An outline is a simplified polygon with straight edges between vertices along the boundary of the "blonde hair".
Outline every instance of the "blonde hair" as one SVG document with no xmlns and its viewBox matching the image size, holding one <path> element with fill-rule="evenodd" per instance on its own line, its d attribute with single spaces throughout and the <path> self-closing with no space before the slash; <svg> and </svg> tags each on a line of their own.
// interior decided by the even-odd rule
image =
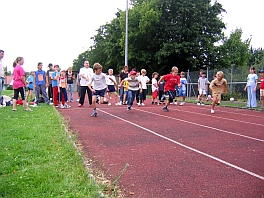
<svg viewBox="0 0 264 198">
<path fill-rule="evenodd" d="M 15 61 L 13 63 L 13 67 L 15 67 L 17 65 L 19 61 L 23 60 L 23 57 L 17 57 Z"/>
<path fill-rule="evenodd" d="M 95 63 L 93 66 L 93 70 L 96 71 L 99 69 L 102 69 L 103 68 L 102 65 L 98 64 L 100 63 Z"/>
<path fill-rule="evenodd" d="M 148 72 L 144 69 L 141 69 L 141 73 L 147 74 L 146 73 Z"/>
<path fill-rule="evenodd" d="M 112 71 L 113 73 L 113 69 L 109 68 L 111 69 L 108 69 L 108 71 Z"/>
<path fill-rule="evenodd" d="M 178 68 L 175 66 L 173 66 L 171 70 L 173 72 L 174 71 L 178 71 Z"/>
<path fill-rule="evenodd" d="M 216 75 L 217 76 L 219 76 L 223 78 L 224 77 L 224 73 L 222 71 L 218 71 Z"/>
</svg>

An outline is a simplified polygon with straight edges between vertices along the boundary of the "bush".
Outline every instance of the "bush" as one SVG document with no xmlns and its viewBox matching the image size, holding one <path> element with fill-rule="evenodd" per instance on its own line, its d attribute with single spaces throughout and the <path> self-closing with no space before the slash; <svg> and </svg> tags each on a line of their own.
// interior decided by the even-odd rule
<svg viewBox="0 0 264 198">
<path fill-rule="evenodd" d="M 235 100 L 236 101 L 240 99 L 242 99 L 242 96 L 241 92 L 233 91 L 234 92 L 229 92 L 225 94 L 222 94 L 222 101 L 229 101 L 232 96 Z"/>
<path fill-rule="evenodd" d="M 6 90 L 13 90 L 13 86 L 9 85 Z"/>
</svg>

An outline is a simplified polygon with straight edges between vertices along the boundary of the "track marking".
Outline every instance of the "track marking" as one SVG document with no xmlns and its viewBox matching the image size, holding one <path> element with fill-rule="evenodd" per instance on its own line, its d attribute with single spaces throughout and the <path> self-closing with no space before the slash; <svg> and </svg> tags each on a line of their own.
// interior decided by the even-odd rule
<svg viewBox="0 0 264 198">
<path fill-rule="evenodd" d="M 222 108 L 218 110 L 216 111 L 222 112 L 236 114 L 245 116 L 249 117 L 262 118 L 264 117 L 262 116 L 253 115 L 241 113 L 237 113 L 233 111 L 228 111 L 220 110 L 223 108 L 229 108 L 227 107 L 223 107 L 219 106 Z M 188 106 L 188 107 L 196 109 L 202 109 L 206 110 L 204 109 L 206 108 L 207 109 L 206 107 L 205 106 L 205 108 L 198 108 L 200 107 L 192 106 Z M 237 110 L 242 111 L 247 109 L 243 109 L 235 108 Z M 258 112 L 257 110 L 256 112 Z"/>
<path fill-rule="evenodd" d="M 100 111 L 108 115 L 123 121 L 135 126 L 146 131 L 164 139 L 174 143 L 185 148 L 200 154 L 217 161 L 238 170 L 255 177 L 260 179 L 264 181 L 264 177 L 262 176 L 247 170 L 235 165 L 220 159 L 211 155 L 207 154 L 203 152 L 188 146 L 176 141 L 164 136 L 157 133 L 151 130 L 134 123 L 124 119 L 112 114 L 100 109 L 97 109 Z"/>
<path fill-rule="evenodd" d="M 220 129 L 204 125 L 188 121 L 180 119 L 167 116 L 151 112 L 145 111 L 137 108 L 133 108 L 136 110 L 151 114 L 156 115 L 158 116 L 167 118 L 175 120 L 182 122 L 183 122 L 194 125 L 210 129 L 219 131 L 230 134 L 246 138 L 262 142 L 264 142 L 264 140 L 248 136 L 240 134 L 235 133 Z"/>
</svg>

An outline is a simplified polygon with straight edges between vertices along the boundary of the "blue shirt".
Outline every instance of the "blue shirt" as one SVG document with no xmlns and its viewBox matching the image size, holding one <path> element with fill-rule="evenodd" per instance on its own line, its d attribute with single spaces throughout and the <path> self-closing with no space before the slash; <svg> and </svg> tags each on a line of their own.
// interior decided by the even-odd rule
<svg viewBox="0 0 264 198">
<path fill-rule="evenodd" d="M 41 71 L 38 70 L 35 72 L 36 76 L 36 85 L 45 85 L 46 83 L 46 78 L 45 71 L 41 70 Z"/>
<path fill-rule="evenodd" d="M 34 88 L 34 76 L 30 75 L 29 75 L 27 79 L 27 82 L 30 83 L 26 86 L 29 88 L 32 89 Z"/>
<path fill-rule="evenodd" d="M 52 79 L 52 87 L 54 87 L 58 86 L 58 82 L 59 81 L 55 80 Z M 56 76 L 56 72 L 54 71 L 52 74 L 52 78 L 53 78 Z M 58 75 L 59 77 L 60 73 L 58 70 Z"/>
</svg>

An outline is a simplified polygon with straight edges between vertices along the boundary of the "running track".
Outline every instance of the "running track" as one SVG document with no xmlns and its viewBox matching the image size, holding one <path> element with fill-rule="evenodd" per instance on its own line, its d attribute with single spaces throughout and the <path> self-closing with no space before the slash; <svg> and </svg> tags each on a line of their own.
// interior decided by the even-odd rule
<svg viewBox="0 0 264 198">
<path fill-rule="evenodd" d="M 129 164 L 120 180 L 120 186 L 125 197 L 158 198 L 189 197 L 264 197 L 264 112 L 260 112 L 241 109 L 216 107 L 216 114 L 210 114 L 210 106 L 199 107 L 194 104 L 188 103 L 184 106 L 169 105 L 170 112 L 163 112 L 162 106 L 151 105 L 149 100 L 144 107 L 133 106 L 131 111 L 127 111 L 125 106 L 109 106 L 105 104 L 98 105 L 98 117 L 94 118 L 90 117 L 92 109 L 87 103 L 81 108 L 77 108 L 78 102 L 71 103 L 72 108 L 58 110 L 69 121 L 70 129 L 76 131 L 82 144 L 85 154 L 94 159 L 93 164 L 94 168 L 99 168 L 104 171 L 108 179 L 113 180 L 117 177 L 127 164 Z"/>
</svg>

